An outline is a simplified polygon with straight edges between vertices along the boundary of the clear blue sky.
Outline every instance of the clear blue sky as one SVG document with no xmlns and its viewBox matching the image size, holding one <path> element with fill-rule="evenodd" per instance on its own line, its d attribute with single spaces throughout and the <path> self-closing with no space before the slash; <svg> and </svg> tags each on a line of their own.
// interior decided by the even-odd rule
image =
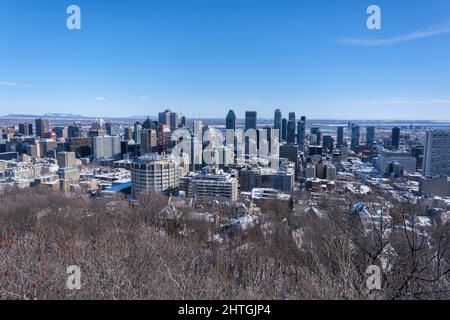
<svg viewBox="0 0 450 320">
<path fill-rule="evenodd" d="M 370 119 L 450 119 L 450 1 L 446 0 L 215 0 L 39 0 L 1 0 L 0 5 L 0 115 L 12 113 L 27 113 L 38 114 L 58 112 L 98 116 L 154 115 L 163 108 L 169 107 L 190 117 L 225 117 L 229 108 L 233 108 L 240 118 L 246 110 L 257 110 L 260 117 L 272 117 L 275 108 L 280 108 L 285 112 L 294 111 L 309 118 Z M 72 4 L 80 5 L 82 12 L 82 31 L 69 31 L 66 27 L 66 8 Z M 369 4 L 378 4 L 382 10 L 382 30 L 369 31 L 366 26 L 366 10 Z"/>
</svg>

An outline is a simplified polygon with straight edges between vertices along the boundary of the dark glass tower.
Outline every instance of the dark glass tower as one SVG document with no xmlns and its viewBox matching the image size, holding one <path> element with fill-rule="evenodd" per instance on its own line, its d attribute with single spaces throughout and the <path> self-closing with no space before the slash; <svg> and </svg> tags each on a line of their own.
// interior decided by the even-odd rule
<svg viewBox="0 0 450 320">
<path fill-rule="evenodd" d="M 337 148 L 341 148 L 344 144 L 344 127 L 338 127 L 337 130 L 337 141 L 336 146 Z"/>
<path fill-rule="evenodd" d="M 392 148 L 394 149 L 398 149 L 400 144 L 400 128 L 398 127 L 394 127 L 392 130 Z"/>
<path fill-rule="evenodd" d="M 248 111 L 246 112 L 245 123 L 245 130 L 254 129 L 256 130 L 257 128 L 257 112 L 253 111 Z"/>
<path fill-rule="evenodd" d="M 234 111 L 232 110 L 230 110 L 226 118 L 226 129 L 229 130 L 236 130 L 236 124 L 237 118 Z"/>
</svg>

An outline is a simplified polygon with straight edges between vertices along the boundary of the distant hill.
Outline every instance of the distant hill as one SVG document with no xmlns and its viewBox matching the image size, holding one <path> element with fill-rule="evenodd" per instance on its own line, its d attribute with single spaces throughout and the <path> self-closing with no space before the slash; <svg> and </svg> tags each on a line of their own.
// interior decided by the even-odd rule
<svg viewBox="0 0 450 320">
<path fill-rule="evenodd" d="M 10 114 L 3 117 L 3 118 L 16 119 L 35 119 L 39 118 L 54 119 L 63 119 L 76 120 L 89 119 L 93 119 L 92 117 L 88 117 L 80 115 L 73 114 L 59 113 L 47 113 L 49 114 L 40 115 L 20 114 Z"/>
</svg>

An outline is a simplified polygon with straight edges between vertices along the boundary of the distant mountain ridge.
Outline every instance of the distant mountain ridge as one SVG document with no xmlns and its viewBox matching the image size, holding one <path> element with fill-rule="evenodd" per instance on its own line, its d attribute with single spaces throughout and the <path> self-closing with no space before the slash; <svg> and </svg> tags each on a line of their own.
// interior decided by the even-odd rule
<svg viewBox="0 0 450 320">
<path fill-rule="evenodd" d="M 84 119 L 96 119 L 93 117 L 88 117 L 80 115 L 63 113 L 50 113 L 42 115 L 21 114 L 10 114 L 3 117 L 3 118 L 18 119 L 35 119 L 39 118 L 56 119 L 69 119 L 73 120 Z"/>
</svg>

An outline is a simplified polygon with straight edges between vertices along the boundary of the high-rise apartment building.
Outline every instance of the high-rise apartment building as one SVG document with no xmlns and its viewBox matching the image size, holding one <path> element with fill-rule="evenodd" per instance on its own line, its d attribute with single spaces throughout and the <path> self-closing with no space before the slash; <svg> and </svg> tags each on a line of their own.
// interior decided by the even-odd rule
<svg viewBox="0 0 450 320">
<path fill-rule="evenodd" d="M 228 200 L 233 203 L 237 201 L 238 197 L 239 182 L 237 178 L 233 177 L 228 173 L 225 173 L 221 171 L 212 171 L 205 169 L 202 173 L 198 173 L 191 177 L 187 178 L 189 186 L 188 187 L 188 196 L 192 198 L 206 199 L 213 198 L 223 198 Z"/>
<path fill-rule="evenodd" d="M 119 160 L 121 157 L 121 148 L 120 137 L 116 136 L 100 136 L 98 137 L 92 137 L 93 141 L 94 157 L 96 159 L 114 159 Z"/>
<path fill-rule="evenodd" d="M 177 190 L 179 185 L 179 166 L 177 162 L 169 158 L 163 157 L 156 157 L 151 156 L 147 157 L 142 157 L 132 162 L 131 167 L 132 193 L 136 195 L 148 192 L 166 192 L 171 193 Z"/>
<path fill-rule="evenodd" d="M 424 176 L 428 177 L 429 176 L 436 177 L 434 176 L 445 175 L 450 176 L 450 130 L 438 129 L 440 130 L 436 130 L 428 131 L 426 136 L 423 169 Z"/>
<path fill-rule="evenodd" d="M 74 168 L 76 167 L 76 156 L 75 152 L 58 152 L 57 155 L 57 162 L 59 167 L 61 168 L 65 168 L 69 167 Z"/>
</svg>

